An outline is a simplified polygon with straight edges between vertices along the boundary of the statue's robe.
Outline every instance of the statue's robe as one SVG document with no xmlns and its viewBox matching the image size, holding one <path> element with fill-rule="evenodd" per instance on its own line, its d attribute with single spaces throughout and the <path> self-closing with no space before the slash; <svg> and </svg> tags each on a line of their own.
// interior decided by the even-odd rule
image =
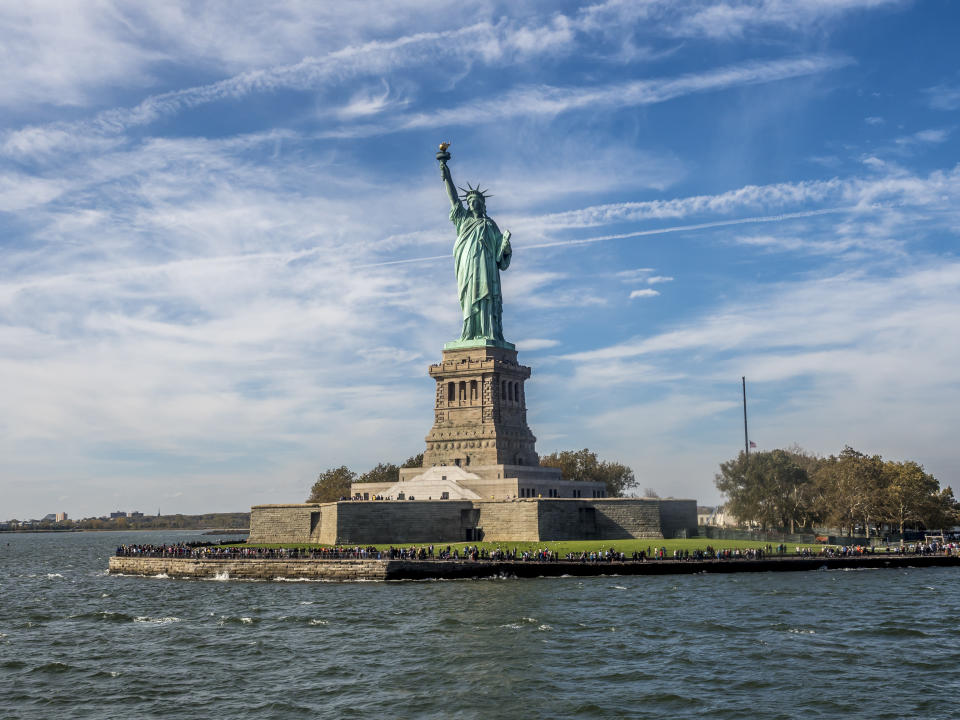
<svg viewBox="0 0 960 720">
<path fill-rule="evenodd" d="M 458 202 L 451 210 L 450 217 L 457 230 L 457 238 L 454 248 L 455 269 L 463 320 L 461 340 L 468 340 L 484 338 L 503 341 L 502 320 L 502 298 L 499 271 L 507 269 L 510 263 L 511 251 L 504 241 L 503 236 L 496 224 L 488 217 L 476 218 Z"/>
</svg>

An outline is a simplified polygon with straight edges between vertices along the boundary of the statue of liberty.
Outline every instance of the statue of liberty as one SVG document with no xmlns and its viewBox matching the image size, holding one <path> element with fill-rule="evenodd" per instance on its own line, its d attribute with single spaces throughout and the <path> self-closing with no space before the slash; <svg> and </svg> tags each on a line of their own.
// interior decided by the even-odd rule
<svg viewBox="0 0 960 720">
<path fill-rule="evenodd" d="M 444 346 L 448 349 L 481 345 L 491 345 L 513 349 L 513 345 L 504 340 L 502 326 L 502 298 L 499 272 L 509 267 L 511 257 L 510 232 L 501 233 L 495 222 L 486 215 L 486 192 L 468 185 L 462 196 L 458 194 L 447 165 L 450 155 L 447 151 L 448 143 L 442 143 L 437 154 L 443 182 L 451 204 L 450 219 L 456 228 L 457 238 L 454 247 L 454 262 L 463 321 L 460 339 Z M 466 208 L 460 203 L 461 198 L 466 202 Z"/>
</svg>

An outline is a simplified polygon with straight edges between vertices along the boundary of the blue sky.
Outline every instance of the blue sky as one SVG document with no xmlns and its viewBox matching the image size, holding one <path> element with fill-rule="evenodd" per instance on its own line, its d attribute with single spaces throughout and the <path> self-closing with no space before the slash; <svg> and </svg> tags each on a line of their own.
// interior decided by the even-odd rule
<svg viewBox="0 0 960 720">
<path fill-rule="evenodd" d="M 945 484 L 959 484 L 956 439 L 960 401 L 960 202 L 958 6 L 954 3 L 850 0 L 686 2 L 634 0 L 591 4 L 549 2 L 7 3 L 0 10 L 0 382 L 0 519 L 35 517 L 61 509 L 79 517 L 120 509 L 187 513 L 247 509 L 251 504 L 302 500 L 318 471 L 345 463 L 358 471 L 419 452 L 432 420 L 433 386 L 425 371 L 459 330 L 448 206 L 434 156 L 439 141 L 451 141 L 453 180 L 490 187 L 489 213 L 512 236 L 513 263 L 503 275 L 505 333 L 534 371 L 526 395 L 539 452 L 588 447 L 634 468 L 641 488 L 716 503 L 713 473 L 743 446 L 740 376 L 747 376 L 752 439 L 764 450 L 795 444 L 824 455 L 844 447 L 921 462 Z"/>
</svg>

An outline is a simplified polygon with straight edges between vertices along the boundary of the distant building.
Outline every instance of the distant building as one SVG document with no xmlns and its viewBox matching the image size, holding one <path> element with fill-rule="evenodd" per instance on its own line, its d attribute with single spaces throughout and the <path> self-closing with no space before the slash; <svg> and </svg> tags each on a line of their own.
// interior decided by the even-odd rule
<svg viewBox="0 0 960 720">
<path fill-rule="evenodd" d="M 116 511 L 110 513 L 110 519 L 126 518 L 128 514 L 124 511 Z"/>
<path fill-rule="evenodd" d="M 698 508 L 698 525 L 703 526 L 722 527 L 731 528 L 738 527 L 742 524 L 740 519 L 727 512 L 724 506 L 719 506 L 715 508 Z"/>
<path fill-rule="evenodd" d="M 129 517 L 132 518 L 143 518 L 144 514 L 138 511 L 134 511 L 130 513 Z"/>
<path fill-rule="evenodd" d="M 56 513 L 50 513 L 46 515 L 41 519 L 41 522 L 52 522 L 56 521 Z"/>
<path fill-rule="evenodd" d="M 59 512 L 55 514 L 55 522 L 63 522 L 68 520 L 68 514 L 65 512 Z"/>
</svg>

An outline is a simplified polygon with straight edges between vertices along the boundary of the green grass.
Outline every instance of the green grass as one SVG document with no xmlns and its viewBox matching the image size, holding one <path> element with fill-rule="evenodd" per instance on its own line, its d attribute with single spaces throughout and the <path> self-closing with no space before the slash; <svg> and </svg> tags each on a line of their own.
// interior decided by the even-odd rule
<svg viewBox="0 0 960 720">
<path fill-rule="evenodd" d="M 769 545 L 776 549 L 777 543 L 747 540 L 726 540 L 703 538 L 697 538 L 662 540 L 646 539 L 610 540 L 600 541 L 563 541 L 534 543 L 528 542 L 433 543 L 436 551 L 447 546 L 458 549 L 461 554 L 464 548 L 475 545 L 490 550 L 498 548 L 512 551 L 515 547 L 519 554 L 526 550 L 550 549 L 558 553 L 561 558 L 568 553 L 575 553 L 614 549 L 627 555 L 637 552 L 665 548 L 667 556 L 671 557 L 675 549 L 694 551 L 695 549 L 706 550 L 707 546 L 712 546 L 714 550 L 732 549 L 764 548 Z M 257 543 L 255 544 L 228 544 L 224 546 L 245 547 L 314 549 L 327 546 L 319 544 L 285 543 L 277 544 Z M 394 543 L 392 547 L 425 547 L 431 543 Z M 818 553 L 823 546 L 819 544 L 806 544 L 798 546 Z M 787 554 L 794 554 L 798 545 L 787 543 Z M 378 549 L 388 549 L 391 544 L 373 544 Z"/>
</svg>

